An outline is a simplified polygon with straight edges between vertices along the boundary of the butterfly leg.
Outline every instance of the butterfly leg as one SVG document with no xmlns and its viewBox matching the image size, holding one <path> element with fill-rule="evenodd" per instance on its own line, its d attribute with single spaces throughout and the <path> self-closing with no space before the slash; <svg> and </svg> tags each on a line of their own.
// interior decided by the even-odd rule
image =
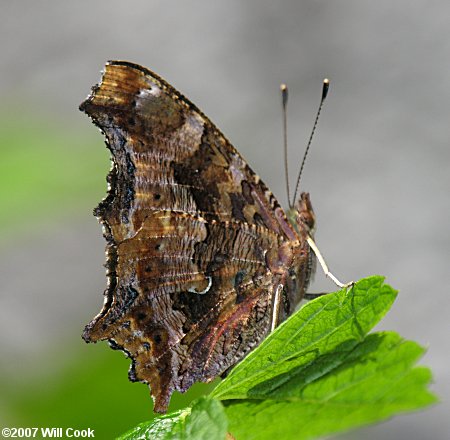
<svg viewBox="0 0 450 440">
<path fill-rule="evenodd" d="M 282 293 L 284 286 L 281 284 L 279 284 L 276 289 L 273 306 L 272 316 L 271 331 L 272 333 L 277 326 L 277 325 L 282 297 Z"/>
<path fill-rule="evenodd" d="M 330 278 L 338 287 L 343 288 L 350 287 L 354 285 L 353 281 L 347 283 L 343 283 L 341 282 L 330 272 L 328 267 L 325 261 L 313 239 L 308 235 L 307 240 L 308 243 L 311 248 L 316 256 L 319 262 L 326 277 Z"/>
</svg>

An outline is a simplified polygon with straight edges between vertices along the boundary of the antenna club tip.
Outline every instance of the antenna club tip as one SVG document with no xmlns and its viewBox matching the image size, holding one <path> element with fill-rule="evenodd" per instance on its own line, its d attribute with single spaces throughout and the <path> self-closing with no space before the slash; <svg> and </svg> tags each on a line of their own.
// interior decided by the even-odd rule
<svg viewBox="0 0 450 440">
<path fill-rule="evenodd" d="M 286 84 L 282 83 L 280 86 L 280 88 L 282 96 L 282 104 L 284 108 L 286 107 L 288 98 L 288 89 Z"/>
<path fill-rule="evenodd" d="M 326 98 L 329 90 L 330 80 L 327 78 L 326 77 L 323 81 L 322 98 L 322 103 Z"/>
</svg>

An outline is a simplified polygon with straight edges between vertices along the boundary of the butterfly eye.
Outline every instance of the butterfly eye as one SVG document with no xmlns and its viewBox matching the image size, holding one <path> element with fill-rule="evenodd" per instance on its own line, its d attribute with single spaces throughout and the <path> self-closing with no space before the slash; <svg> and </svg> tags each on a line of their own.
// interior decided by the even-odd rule
<svg viewBox="0 0 450 440">
<path fill-rule="evenodd" d="M 161 198 L 161 194 L 157 194 L 159 193 L 153 195 L 154 200 L 160 200 Z"/>
</svg>

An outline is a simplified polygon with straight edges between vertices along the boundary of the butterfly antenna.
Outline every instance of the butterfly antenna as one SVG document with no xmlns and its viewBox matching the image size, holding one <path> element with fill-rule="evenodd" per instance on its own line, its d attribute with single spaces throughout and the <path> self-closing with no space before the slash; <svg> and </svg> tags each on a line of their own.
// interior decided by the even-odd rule
<svg viewBox="0 0 450 440">
<path fill-rule="evenodd" d="M 289 206 L 289 208 L 293 208 L 292 207 L 290 200 L 289 172 L 288 167 L 288 160 L 287 137 L 287 109 L 288 93 L 288 89 L 285 84 L 281 84 L 280 87 L 282 99 L 283 128 L 284 155 L 285 176 L 286 182 L 287 197 Z"/>
<path fill-rule="evenodd" d="M 320 103 L 311 134 L 305 151 L 299 172 L 296 184 L 293 200 L 291 206 L 294 204 L 297 196 L 300 181 L 306 158 L 308 154 L 313 137 L 316 129 L 322 108 L 324 102 L 327 96 L 330 82 L 329 79 L 324 79 L 323 82 L 322 95 Z"/>
</svg>

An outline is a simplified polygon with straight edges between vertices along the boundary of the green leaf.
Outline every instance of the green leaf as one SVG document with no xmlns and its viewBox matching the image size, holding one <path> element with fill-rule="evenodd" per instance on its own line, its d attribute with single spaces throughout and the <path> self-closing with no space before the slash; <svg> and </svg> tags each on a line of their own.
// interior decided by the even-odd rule
<svg viewBox="0 0 450 440">
<path fill-rule="evenodd" d="M 379 421 L 398 413 L 417 409 L 435 402 L 435 398 L 426 388 L 432 378 L 428 369 L 421 367 L 411 368 L 424 351 L 414 342 L 404 341 L 395 333 L 388 332 L 371 334 L 351 351 L 346 353 L 337 367 L 323 376 L 309 383 L 305 378 L 310 378 L 315 368 L 323 366 L 320 359 L 318 366 L 314 361 L 305 372 L 297 371 L 278 388 L 272 390 L 265 398 L 234 400 L 224 402 L 227 415 L 230 422 L 229 431 L 238 439 L 272 439 L 276 437 L 286 439 L 310 439 Z"/>
<path fill-rule="evenodd" d="M 266 396 L 267 391 L 288 379 L 292 372 L 302 368 L 320 357 L 330 354 L 328 358 L 322 359 L 320 370 L 309 372 L 308 380 L 312 380 L 332 369 L 339 360 L 341 352 L 346 353 L 362 340 L 370 329 L 374 327 L 390 308 L 397 295 L 396 291 L 383 283 L 384 278 L 380 276 L 373 276 L 359 281 L 350 290 L 344 289 L 338 292 L 320 297 L 308 303 L 281 325 L 237 366 L 231 372 L 215 389 L 211 395 L 222 400 L 229 399 L 240 399 L 250 397 Z"/>
<path fill-rule="evenodd" d="M 373 328 L 389 309 L 397 294 L 391 287 L 383 284 L 383 277 L 373 276 L 360 281 L 353 287 L 311 301 L 285 322 L 242 362 L 234 368 L 226 379 L 211 393 L 222 400 L 229 420 L 229 430 L 236 439 L 272 439 L 276 436 L 285 439 L 310 439 L 382 420 L 400 412 L 414 410 L 433 403 L 437 400 L 426 388 L 432 378 L 428 368 L 412 368 L 424 351 L 417 343 L 402 340 L 397 334 L 390 332 L 365 335 Z"/>
<path fill-rule="evenodd" d="M 194 402 L 191 408 L 175 412 L 168 415 L 159 417 L 150 422 L 145 422 L 140 424 L 119 438 L 121 440 L 140 439 L 163 440 L 196 440 L 225 439 L 227 431 L 228 424 L 223 407 L 219 401 L 210 398 L 202 397 Z"/>
</svg>

